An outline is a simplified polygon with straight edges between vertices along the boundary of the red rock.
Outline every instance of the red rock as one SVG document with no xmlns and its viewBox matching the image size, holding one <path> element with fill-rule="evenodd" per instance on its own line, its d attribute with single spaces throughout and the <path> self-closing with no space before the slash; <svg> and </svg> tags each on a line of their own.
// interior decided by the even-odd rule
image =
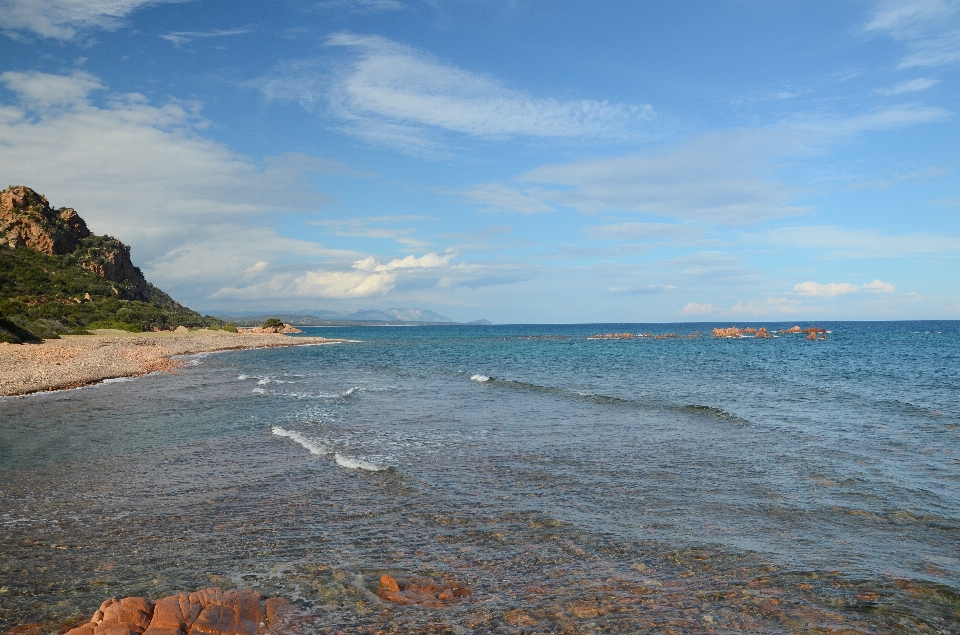
<svg viewBox="0 0 960 635">
<path fill-rule="evenodd" d="M 429 580 L 419 579 L 410 580 L 401 585 L 398 581 L 386 574 L 380 577 L 380 584 L 375 593 L 383 599 L 401 605 L 418 605 L 430 608 L 441 608 L 452 604 L 463 598 L 473 594 L 470 590 L 455 584 L 447 584 L 440 586 Z"/>
<path fill-rule="evenodd" d="M 772 338 L 773 336 L 769 333 L 765 327 L 762 327 L 757 331 L 756 336 L 758 338 Z"/>
<path fill-rule="evenodd" d="M 811 332 L 807 335 L 806 339 L 809 340 L 817 340 L 817 333 L 815 332 Z"/>
<path fill-rule="evenodd" d="M 794 326 L 782 332 L 787 333 L 800 333 L 802 332 L 801 328 L 797 325 Z"/>
<path fill-rule="evenodd" d="M 177 633 L 186 633 L 199 616 L 203 608 L 199 602 L 191 599 L 187 594 L 182 593 L 174 596 L 169 596 L 158 601 L 155 606 L 152 620 L 144 635 L 177 635 Z"/>
<path fill-rule="evenodd" d="M 143 597 L 134 596 L 118 600 L 108 600 L 101 605 L 100 611 L 103 616 L 101 620 L 94 629 L 94 635 L 120 635 L 107 632 L 119 629 L 126 629 L 132 631 L 138 635 L 142 634 L 150 625 L 154 604 Z"/>
<path fill-rule="evenodd" d="M 391 592 L 399 592 L 400 590 L 398 583 L 395 579 L 388 575 L 385 574 L 380 577 L 380 587 L 378 588 Z"/>
<path fill-rule="evenodd" d="M 263 599 L 259 592 L 250 590 L 221 591 L 218 587 L 187 594 L 182 593 L 161 599 L 155 604 L 142 597 L 131 597 L 120 600 L 111 599 L 104 602 L 88 623 L 68 631 L 67 635 L 246 635 L 286 634 L 297 630 L 294 618 L 298 612 L 295 606 L 283 598 Z"/>
<path fill-rule="evenodd" d="M 742 337 L 743 331 L 736 327 L 730 327 L 728 328 L 714 328 L 713 333 L 714 337 L 721 338 L 738 338 Z"/>
</svg>

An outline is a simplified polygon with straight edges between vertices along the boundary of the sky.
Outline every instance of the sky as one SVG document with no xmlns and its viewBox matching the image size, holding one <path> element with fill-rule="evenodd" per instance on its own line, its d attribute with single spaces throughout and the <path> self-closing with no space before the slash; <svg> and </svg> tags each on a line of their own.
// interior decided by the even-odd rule
<svg viewBox="0 0 960 635">
<path fill-rule="evenodd" d="M 485 318 L 500 323 L 960 319 L 960 1 L 781 0 L 570 2 L 559 0 L 190 0 L 0 0 L 0 185 L 30 185 L 57 207 L 74 207 L 94 231 L 122 239 L 149 280 L 186 305 L 206 313 L 423 307 L 462 322 Z"/>
</svg>

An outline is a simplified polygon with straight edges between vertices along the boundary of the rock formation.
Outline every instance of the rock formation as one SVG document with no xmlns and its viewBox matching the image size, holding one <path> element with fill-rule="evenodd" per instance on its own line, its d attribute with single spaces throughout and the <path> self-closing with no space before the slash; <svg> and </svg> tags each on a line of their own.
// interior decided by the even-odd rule
<svg viewBox="0 0 960 635">
<path fill-rule="evenodd" d="M 90 236 L 90 232 L 82 218 L 72 208 L 63 208 L 56 210 L 51 207 L 46 197 L 25 186 L 14 186 L 0 192 L 0 247 L 6 246 L 11 248 L 26 247 L 51 255 L 59 255 L 73 252 L 81 240 Z"/>
<path fill-rule="evenodd" d="M 139 269 L 132 264 L 129 247 L 114 237 L 92 235 L 85 222 L 73 208 L 53 209 L 46 197 L 25 186 L 13 186 L 0 192 L 0 247 L 17 248 L 24 247 L 50 255 L 70 255 L 79 266 L 119 285 L 117 294 L 127 299 L 149 301 L 150 291 L 147 282 Z"/>
<path fill-rule="evenodd" d="M 106 600 L 94 614 L 90 622 L 68 631 L 65 635 L 277 635 L 295 632 L 298 609 L 284 598 L 263 599 L 259 592 L 250 590 L 222 591 L 217 587 L 188 594 L 182 593 L 166 597 L 154 603 L 142 597 L 129 597 L 118 600 L 114 598 Z"/>
<path fill-rule="evenodd" d="M 239 333 L 244 334 L 282 333 L 286 334 L 293 333 L 303 333 L 302 330 L 288 324 L 284 324 L 277 327 L 237 327 Z"/>
<path fill-rule="evenodd" d="M 431 581 L 422 579 L 413 579 L 405 582 L 401 585 L 397 580 L 384 573 L 381 577 L 376 593 L 381 598 L 396 604 L 405 605 L 413 604 L 432 608 L 441 608 L 455 603 L 466 597 L 472 596 L 472 592 L 464 587 L 448 583 L 443 585 L 438 585 Z"/>
</svg>

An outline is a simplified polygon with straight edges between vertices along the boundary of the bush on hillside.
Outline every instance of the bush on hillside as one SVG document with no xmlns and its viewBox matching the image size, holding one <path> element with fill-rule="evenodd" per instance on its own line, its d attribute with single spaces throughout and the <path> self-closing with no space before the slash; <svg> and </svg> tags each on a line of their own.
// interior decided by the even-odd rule
<svg viewBox="0 0 960 635">
<path fill-rule="evenodd" d="M 277 318 L 271 318 L 267 319 L 263 324 L 262 328 L 267 329 L 273 328 L 277 328 L 281 329 L 285 326 L 283 322 Z"/>
</svg>

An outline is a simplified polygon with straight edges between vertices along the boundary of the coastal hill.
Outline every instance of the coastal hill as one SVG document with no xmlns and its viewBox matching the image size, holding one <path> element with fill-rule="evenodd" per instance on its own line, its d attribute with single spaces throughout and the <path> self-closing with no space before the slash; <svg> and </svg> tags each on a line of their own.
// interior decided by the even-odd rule
<svg viewBox="0 0 960 635">
<path fill-rule="evenodd" d="M 117 328 L 129 331 L 170 330 L 179 327 L 231 328 L 222 320 L 202 315 L 183 306 L 146 280 L 140 270 L 131 261 L 129 247 L 116 238 L 92 234 L 83 219 L 71 208 L 53 208 L 46 197 L 25 186 L 12 186 L 0 192 L 0 341 L 17 343 L 30 340 L 55 338 L 62 334 L 82 334 L 93 328 Z"/>
</svg>

